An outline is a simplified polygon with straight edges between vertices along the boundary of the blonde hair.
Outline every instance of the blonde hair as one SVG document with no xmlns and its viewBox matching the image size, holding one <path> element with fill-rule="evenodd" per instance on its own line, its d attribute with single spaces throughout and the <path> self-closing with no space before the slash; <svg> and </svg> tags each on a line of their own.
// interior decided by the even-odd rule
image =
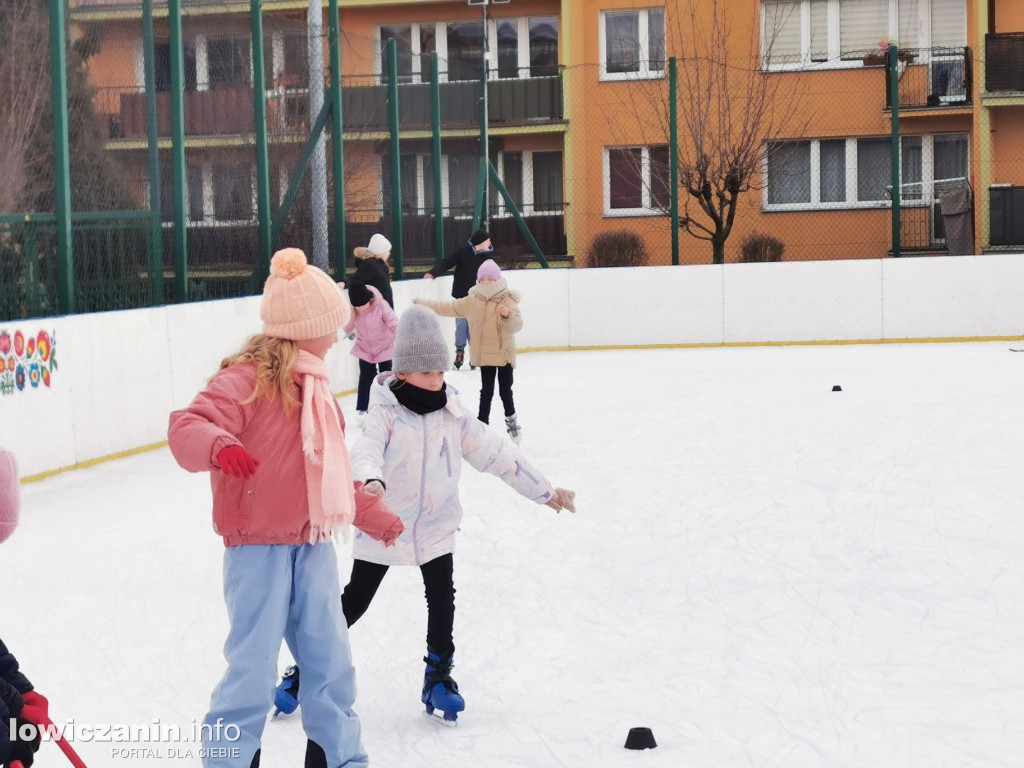
<svg viewBox="0 0 1024 768">
<path fill-rule="evenodd" d="M 262 397 L 272 401 L 280 395 L 286 415 L 292 415 L 299 405 L 293 374 L 298 359 L 299 347 L 295 341 L 261 334 L 251 337 L 239 352 L 222 360 L 218 372 L 232 365 L 247 364 L 254 365 L 256 369 L 255 385 L 252 392 L 243 404 L 250 403 Z"/>
</svg>

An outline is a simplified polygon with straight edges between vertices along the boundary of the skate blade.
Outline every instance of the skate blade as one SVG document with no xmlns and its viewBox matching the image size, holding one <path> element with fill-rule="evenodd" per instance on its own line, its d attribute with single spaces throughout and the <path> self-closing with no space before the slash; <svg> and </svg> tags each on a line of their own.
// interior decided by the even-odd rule
<svg viewBox="0 0 1024 768">
<path fill-rule="evenodd" d="M 423 713 L 427 718 L 437 722 L 449 728 L 456 728 L 458 721 L 455 719 L 449 720 L 444 718 L 442 713 L 439 711 L 435 711 L 434 713 L 424 712 Z"/>
</svg>

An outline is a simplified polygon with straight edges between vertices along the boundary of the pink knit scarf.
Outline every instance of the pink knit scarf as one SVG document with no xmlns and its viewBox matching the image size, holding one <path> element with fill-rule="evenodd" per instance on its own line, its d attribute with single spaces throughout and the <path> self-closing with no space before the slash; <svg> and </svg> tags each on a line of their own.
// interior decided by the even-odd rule
<svg viewBox="0 0 1024 768">
<path fill-rule="evenodd" d="M 303 376 L 302 389 L 301 433 L 304 456 L 310 521 L 310 543 L 330 540 L 335 530 L 341 526 L 346 541 L 349 525 L 353 522 L 355 505 L 350 459 L 335 401 L 329 387 L 327 366 L 322 358 L 300 350 L 295 370 Z"/>
</svg>

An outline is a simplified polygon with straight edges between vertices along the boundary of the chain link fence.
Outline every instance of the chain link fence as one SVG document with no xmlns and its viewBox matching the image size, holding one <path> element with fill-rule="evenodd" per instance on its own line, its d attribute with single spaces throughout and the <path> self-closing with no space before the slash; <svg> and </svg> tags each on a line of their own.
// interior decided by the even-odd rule
<svg viewBox="0 0 1024 768">
<path fill-rule="evenodd" d="M 352 250 L 379 231 L 393 241 L 395 276 L 417 276 L 468 239 L 475 225 L 488 225 L 502 266 L 596 266 L 889 257 L 893 252 L 893 192 L 899 192 L 899 255 L 973 253 L 1024 246 L 1024 107 L 1005 94 L 1024 89 L 1024 34 L 989 35 L 986 62 L 968 47 L 909 48 L 900 52 L 893 73 L 879 49 L 746 61 L 686 53 L 673 62 L 654 34 L 648 49 L 608 50 L 601 64 L 559 65 L 555 17 L 496 21 L 487 75 L 487 157 L 502 185 L 482 182 L 483 38 L 481 21 L 374 26 L 372 35 L 341 31 L 342 157 L 335 159 L 332 117 L 320 121 L 320 104 L 332 101 L 328 24 L 310 26 L 305 10 L 264 12 L 262 38 L 267 164 L 261 169 L 254 100 L 257 53 L 250 14 L 187 1 L 182 19 L 183 185 L 187 280 L 182 294 L 176 260 L 170 37 L 165 6 L 155 16 L 149 67 L 140 3 L 81 0 L 71 8 L 67 72 L 74 311 L 95 311 L 256 293 L 261 284 L 259 181 L 266 172 L 273 249 L 294 244 L 340 279 L 353 268 Z M 10 0 L 0 10 L 0 95 L 23 120 L 0 121 L 0 170 L 9 182 L 0 193 L 0 320 L 59 313 L 55 162 L 51 113 L 47 2 Z M 392 114 L 387 41 L 395 40 L 397 114 Z M 900 140 L 893 151 L 893 82 L 898 95 Z M 678 210 L 673 218 L 673 158 L 677 172 Z M 654 10 L 644 12 L 649 31 L 658 25 Z M 893 159 L 901 168 L 897 190 L 892 185 Z"/>
</svg>

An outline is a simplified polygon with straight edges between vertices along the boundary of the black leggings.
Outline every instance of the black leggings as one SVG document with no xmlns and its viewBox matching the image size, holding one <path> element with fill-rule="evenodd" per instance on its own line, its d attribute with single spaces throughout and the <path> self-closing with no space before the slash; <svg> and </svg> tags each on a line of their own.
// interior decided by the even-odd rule
<svg viewBox="0 0 1024 768">
<path fill-rule="evenodd" d="M 494 366 L 480 366 L 481 380 L 481 385 L 479 411 L 478 419 L 485 423 L 489 423 L 489 417 L 494 390 L 495 375 L 497 377 L 500 397 L 504 407 L 504 414 L 507 418 L 515 413 L 512 388 L 513 384 L 513 367 L 510 363 L 500 367 Z"/>
<path fill-rule="evenodd" d="M 379 369 L 380 372 L 390 371 L 392 367 L 392 361 L 390 360 L 377 363 L 371 363 L 358 358 L 359 372 L 356 411 L 368 411 L 368 405 L 370 388 Z"/>
<path fill-rule="evenodd" d="M 427 644 L 430 649 L 443 656 L 454 652 L 453 634 L 454 610 L 453 558 L 450 553 L 430 561 L 420 566 L 423 579 L 428 610 Z M 348 626 L 352 626 L 367 610 L 389 567 L 357 559 L 353 563 L 351 577 L 342 594 L 342 607 Z"/>
</svg>

